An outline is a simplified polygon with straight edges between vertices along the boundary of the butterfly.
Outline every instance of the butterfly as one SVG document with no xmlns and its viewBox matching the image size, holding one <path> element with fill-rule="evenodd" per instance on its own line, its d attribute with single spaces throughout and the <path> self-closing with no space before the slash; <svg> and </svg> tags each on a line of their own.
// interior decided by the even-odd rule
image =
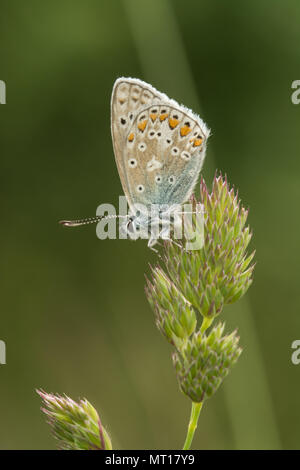
<svg viewBox="0 0 300 470">
<path fill-rule="evenodd" d="M 131 239 L 149 235 L 148 247 L 152 248 L 159 238 L 164 238 L 170 227 L 170 223 L 175 224 L 180 214 L 180 206 L 189 199 L 197 182 L 204 161 L 207 141 L 210 132 L 203 120 L 193 112 L 157 90 L 151 85 L 139 79 L 121 77 L 117 79 L 113 87 L 111 102 L 111 129 L 114 154 L 123 190 L 129 204 L 130 212 L 122 227 Z M 99 216 L 89 219 L 60 222 L 67 226 L 76 226 L 96 222 L 103 217 Z"/>
</svg>

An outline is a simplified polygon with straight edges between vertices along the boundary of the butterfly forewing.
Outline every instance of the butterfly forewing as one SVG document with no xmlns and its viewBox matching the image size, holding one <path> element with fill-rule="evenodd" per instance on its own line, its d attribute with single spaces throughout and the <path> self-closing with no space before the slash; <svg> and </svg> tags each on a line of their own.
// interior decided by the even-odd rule
<svg viewBox="0 0 300 470">
<path fill-rule="evenodd" d="M 125 139 L 130 128 L 137 114 L 144 108 L 155 102 L 160 100 L 164 95 L 156 91 L 154 88 L 138 79 L 120 78 L 115 82 L 112 94 L 111 107 L 111 120 L 112 138 L 116 162 L 120 177 L 122 186 L 125 194 L 129 200 L 128 189 L 128 184 L 126 176 L 127 172 L 124 160 L 124 151 Z"/>
<path fill-rule="evenodd" d="M 198 178 L 205 155 L 206 142 L 209 132 L 202 120 L 185 108 L 173 105 L 173 101 L 157 102 L 143 109 L 136 115 L 127 131 L 123 150 L 124 166 L 128 187 L 129 197 L 133 202 L 147 205 L 154 204 L 181 204 L 187 200 L 191 193 Z"/>
</svg>

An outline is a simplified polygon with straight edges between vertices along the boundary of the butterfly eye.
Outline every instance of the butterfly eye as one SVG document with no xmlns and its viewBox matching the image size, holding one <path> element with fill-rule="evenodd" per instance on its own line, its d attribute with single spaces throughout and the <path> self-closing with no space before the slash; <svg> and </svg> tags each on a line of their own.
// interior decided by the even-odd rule
<svg viewBox="0 0 300 470">
<path fill-rule="evenodd" d="M 159 175 L 155 177 L 155 182 L 158 184 L 160 184 L 162 181 L 161 175 L 160 177 Z"/>
<path fill-rule="evenodd" d="M 137 160 L 133 158 L 128 160 L 128 164 L 130 168 L 135 168 L 137 165 Z"/>
<path fill-rule="evenodd" d="M 144 192 L 144 188 L 145 189 L 143 185 L 138 185 L 136 188 L 137 192 L 141 193 Z"/>
<path fill-rule="evenodd" d="M 129 219 L 129 220 L 126 227 L 128 228 L 126 229 L 130 232 L 128 233 L 132 233 L 132 225 L 133 227 L 132 219 Z"/>
<path fill-rule="evenodd" d="M 168 181 L 170 184 L 174 184 L 175 181 L 175 177 L 174 176 L 170 176 L 168 179 Z"/>
</svg>

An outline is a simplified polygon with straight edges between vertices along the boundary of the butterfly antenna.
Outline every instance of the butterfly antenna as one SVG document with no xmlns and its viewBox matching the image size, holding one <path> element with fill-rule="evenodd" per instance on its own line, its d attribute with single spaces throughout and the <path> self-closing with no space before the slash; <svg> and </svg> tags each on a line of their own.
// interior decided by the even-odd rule
<svg viewBox="0 0 300 470">
<path fill-rule="evenodd" d="M 60 224 L 67 227 L 75 227 L 90 224 L 96 223 L 103 219 L 106 216 L 97 216 L 95 217 L 87 218 L 83 219 L 71 220 L 63 220 L 59 221 Z"/>
<path fill-rule="evenodd" d="M 102 219 L 119 218 L 128 218 L 128 216 L 112 215 L 104 215 L 100 216 L 97 216 L 89 218 L 80 219 L 74 220 L 63 220 L 59 221 L 60 224 L 67 227 L 74 227 L 91 224 L 96 223 L 102 220 Z"/>
</svg>

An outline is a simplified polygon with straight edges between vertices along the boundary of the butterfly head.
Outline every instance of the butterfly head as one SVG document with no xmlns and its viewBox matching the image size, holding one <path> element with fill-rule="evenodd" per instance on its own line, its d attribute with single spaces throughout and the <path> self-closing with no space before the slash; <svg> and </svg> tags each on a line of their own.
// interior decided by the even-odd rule
<svg viewBox="0 0 300 470">
<path fill-rule="evenodd" d="M 169 205 L 165 204 L 153 204 L 150 208 L 144 207 L 132 208 L 129 218 L 121 227 L 121 229 L 130 239 L 135 240 L 139 238 L 148 239 L 148 246 L 151 247 L 156 243 L 159 238 L 165 238 L 169 239 L 171 228 L 177 224 L 181 223 L 181 206 L 178 204 Z"/>
</svg>

